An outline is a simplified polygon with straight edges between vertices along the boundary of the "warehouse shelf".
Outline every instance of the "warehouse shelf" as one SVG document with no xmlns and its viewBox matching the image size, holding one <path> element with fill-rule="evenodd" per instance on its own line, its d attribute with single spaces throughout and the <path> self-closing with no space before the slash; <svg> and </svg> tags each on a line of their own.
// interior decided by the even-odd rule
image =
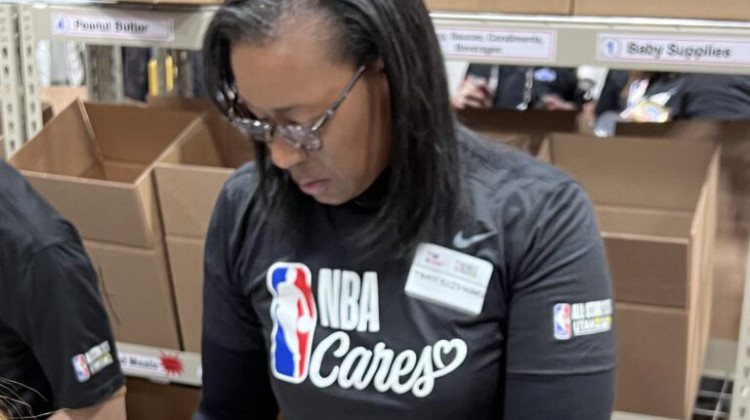
<svg viewBox="0 0 750 420">
<path fill-rule="evenodd" d="M 582 65 L 596 65 L 618 69 L 637 70 L 750 74 L 750 22 L 735 22 L 677 19 L 554 16 L 533 16 L 489 14 L 448 13 L 434 12 L 432 16 L 447 58 L 492 63 L 550 65 L 565 67 L 574 67 Z M 630 43 L 641 47 L 630 51 Z M 658 46 L 663 48 L 660 55 L 656 55 Z M 462 50 L 456 46 L 462 42 Z"/>
<path fill-rule="evenodd" d="M 437 30 L 444 38 L 443 47 L 447 58 L 471 60 L 477 62 L 516 64 L 523 63 L 562 66 L 599 65 L 615 68 L 660 71 L 683 71 L 744 74 L 750 72 L 750 22 L 742 22 L 672 19 L 520 15 L 433 12 L 432 16 Z M 94 45 L 110 45 L 171 48 L 193 50 L 200 49 L 203 37 L 218 7 L 214 6 L 149 5 L 128 3 L 98 2 L 77 4 L 47 3 L 34 3 L 31 7 L 37 39 L 74 40 Z M 126 23 L 142 22 L 154 25 L 154 34 L 133 34 L 127 31 L 106 34 L 101 31 L 76 31 L 69 19 L 78 17 L 102 23 L 119 19 Z M 628 44 L 639 43 L 641 54 L 628 54 Z M 658 57 L 655 48 L 660 46 L 665 48 Z"/>
</svg>

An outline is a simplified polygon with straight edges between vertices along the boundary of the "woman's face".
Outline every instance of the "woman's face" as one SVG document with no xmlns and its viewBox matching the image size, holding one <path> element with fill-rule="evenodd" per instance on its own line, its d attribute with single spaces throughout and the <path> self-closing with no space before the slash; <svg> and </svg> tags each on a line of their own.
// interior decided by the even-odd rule
<svg viewBox="0 0 750 420">
<path fill-rule="evenodd" d="M 281 36 L 270 43 L 258 45 L 239 43 L 232 48 L 231 61 L 239 93 L 255 117 L 276 124 L 296 124 L 311 125 L 334 104 L 357 69 L 351 64 L 331 60 L 330 28 L 321 21 L 307 21 L 303 23 L 289 21 L 282 25 Z M 320 134 L 323 146 L 320 150 L 308 150 L 295 148 L 277 135 L 267 147 L 274 165 L 288 172 L 301 191 L 323 204 L 338 205 L 357 197 L 369 187 L 387 166 L 391 145 L 389 91 L 386 75 L 380 68 L 369 68 L 359 80 L 332 119 Z"/>
</svg>

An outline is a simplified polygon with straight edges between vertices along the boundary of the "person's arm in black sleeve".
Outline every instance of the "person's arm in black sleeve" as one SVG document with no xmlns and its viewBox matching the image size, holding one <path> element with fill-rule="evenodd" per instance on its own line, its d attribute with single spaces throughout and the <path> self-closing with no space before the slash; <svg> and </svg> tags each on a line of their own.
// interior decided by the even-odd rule
<svg viewBox="0 0 750 420">
<path fill-rule="evenodd" d="M 218 201 L 208 233 L 205 257 L 204 308 L 202 347 L 203 387 L 199 412 L 194 416 L 194 420 L 274 420 L 278 413 L 278 407 L 271 389 L 266 351 L 261 332 L 261 326 L 248 298 L 244 300 L 232 281 L 232 247 L 230 243 L 233 230 L 232 224 L 240 222 L 233 215 L 238 209 L 233 209 L 226 188 Z"/>
<path fill-rule="evenodd" d="M 122 393 L 125 382 L 118 363 L 112 331 L 98 289 L 96 274 L 81 244 L 73 241 L 48 246 L 38 252 L 27 266 L 23 281 L 19 286 L 19 307 L 23 308 L 24 316 L 20 318 L 19 332 L 35 356 L 51 386 L 56 408 L 74 410 L 95 407 Z M 121 401 L 120 415 L 124 418 L 124 401 Z M 93 415 L 80 418 L 102 418 Z"/>
<path fill-rule="evenodd" d="M 610 420 L 613 405 L 615 350 L 610 280 L 603 245 L 592 208 L 580 186 L 572 181 L 557 187 L 547 195 L 532 217 L 518 231 L 518 240 L 522 245 L 512 284 L 509 313 L 505 394 L 505 420 Z"/>
</svg>

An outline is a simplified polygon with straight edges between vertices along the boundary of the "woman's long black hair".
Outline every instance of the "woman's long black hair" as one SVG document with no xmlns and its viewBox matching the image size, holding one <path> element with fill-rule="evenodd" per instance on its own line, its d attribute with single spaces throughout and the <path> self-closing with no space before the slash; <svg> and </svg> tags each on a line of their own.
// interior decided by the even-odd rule
<svg viewBox="0 0 750 420">
<path fill-rule="evenodd" d="M 204 69 L 208 91 L 225 115 L 237 96 L 235 81 L 231 66 L 230 54 L 233 43 L 264 44 L 279 36 L 280 22 L 292 14 L 297 20 L 306 16 L 328 18 L 332 22 L 332 58 L 350 63 L 355 68 L 363 64 L 371 68 L 381 59 L 389 82 L 392 119 L 392 150 L 387 175 L 388 194 L 376 216 L 356 234 L 358 248 L 374 253 L 404 257 L 411 255 L 417 244 L 446 229 L 458 197 L 458 179 L 456 133 L 450 105 L 443 59 L 429 13 L 421 0 L 228 0 L 217 13 L 207 33 L 204 45 Z M 261 192 L 266 195 L 267 201 L 283 208 L 296 205 L 287 201 L 300 194 L 284 193 L 295 188 L 284 173 L 268 163 L 265 145 L 256 145 L 258 165 L 261 175 Z"/>
</svg>

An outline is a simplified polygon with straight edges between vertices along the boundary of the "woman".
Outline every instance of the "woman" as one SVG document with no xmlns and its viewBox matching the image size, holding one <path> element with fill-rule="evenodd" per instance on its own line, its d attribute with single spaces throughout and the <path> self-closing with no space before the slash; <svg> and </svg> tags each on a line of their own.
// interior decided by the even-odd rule
<svg viewBox="0 0 750 420">
<path fill-rule="evenodd" d="M 453 122 L 442 59 L 428 12 L 419 0 L 237 0 L 227 2 L 218 12 L 208 32 L 204 49 L 208 85 L 223 112 L 256 142 L 258 161 L 239 170 L 226 184 L 216 206 L 207 241 L 203 349 L 203 398 L 197 419 L 274 419 L 280 410 L 287 419 L 606 419 L 611 413 L 615 340 L 611 331 L 611 290 L 602 245 L 591 208 L 580 186 L 559 171 L 519 153 L 480 138 Z"/>
</svg>

